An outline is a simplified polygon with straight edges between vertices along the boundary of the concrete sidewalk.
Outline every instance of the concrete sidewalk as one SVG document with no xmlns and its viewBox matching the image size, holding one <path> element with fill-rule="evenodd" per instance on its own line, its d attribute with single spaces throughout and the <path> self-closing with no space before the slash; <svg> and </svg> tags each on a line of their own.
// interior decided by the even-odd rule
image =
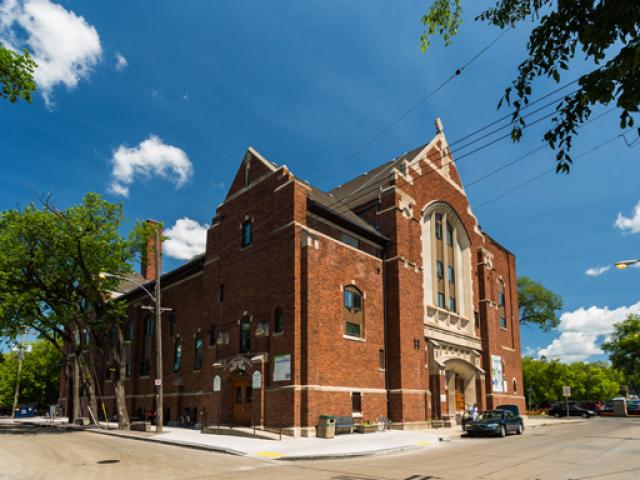
<svg viewBox="0 0 640 480">
<path fill-rule="evenodd" d="M 103 428 L 71 426 L 59 421 L 55 424 L 61 428 L 67 428 L 137 440 L 161 443 L 176 446 L 265 459 L 284 460 L 314 460 L 398 453 L 405 451 L 429 448 L 435 448 L 445 442 L 460 438 L 463 432 L 459 426 L 448 428 L 406 431 L 395 430 L 366 434 L 341 435 L 331 439 L 282 437 L 282 440 L 270 440 L 223 435 L 203 434 L 198 430 L 172 427 L 165 427 L 162 435 L 151 432 L 123 431 L 116 430 L 116 424 L 110 424 L 111 431 Z M 557 424 L 582 422 L 582 419 L 557 419 L 549 417 L 525 419 L 525 429 Z M 14 422 L 42 425 L 52 425 L 47 418 L 32 418 L 30 419 L 18 419 Z"/>
</svg>

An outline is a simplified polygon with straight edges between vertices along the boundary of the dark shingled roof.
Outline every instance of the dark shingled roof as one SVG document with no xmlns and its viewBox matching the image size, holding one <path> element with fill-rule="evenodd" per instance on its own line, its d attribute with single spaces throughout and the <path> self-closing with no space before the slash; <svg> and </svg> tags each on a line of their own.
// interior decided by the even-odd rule
<svg viewBox="0 0 640 480">
<path fill-rule="evenodd" d="M 327 193 L 305 182 L 311 189 L 308 197 L 311 204 L 347 222 L 379 242 L 387 242 L 388 238 L 383 235 L 369 223 L 357 215 L 352 209 L 363 203 L 364 197 L 373 192 L 391 183 L 390 173 L 403 161 L 412 161 L 425 148 L 426 144 L 412 150 L 361 175 L 334 189 Z"/>
<path fill-rule="evenodd" d="M 371 192 L 390 183 L 389 176 L 392 170 L 398 166 L 403 161 L 411 161 L 428 145 L 426 144 L 416 148 L 357 177 L 333 189 L 330 193 L 337 200 L 343 201 L 347 205 L 352 208 L 356 206 L 367 192 Z"/>
</svg>

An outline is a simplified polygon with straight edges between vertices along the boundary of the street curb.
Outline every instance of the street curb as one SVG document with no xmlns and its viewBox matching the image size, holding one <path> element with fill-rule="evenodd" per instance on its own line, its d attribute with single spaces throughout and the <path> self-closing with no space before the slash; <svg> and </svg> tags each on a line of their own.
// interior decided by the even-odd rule
<svg viewBox="0 0 640 480">
<path fill-rule="evenodd" d="M 330 460 L 354 458 L 361 457 L 379 455 L 388 455 L 410 451 L 424 448 L 414 445 L 413 445 L 399 447 L 359 452 L 314 455 L 286 456 L 273 459 L 279 461 L 303 461 L 326 460 Z"/>
<path fill-rule="evenodd" d="M 106 431 L 94 429 L 83 429 L 80 431 L 84 431 L 109 436 L 160 444 L 198 450 L 208 451 L 236 456 L 249 456 L 246 452 L 220 447 L 173 440 L 159 440 L 152 437 L 143 437 L 118 433 L 107 433 Z"/>
<path fill-rule="evenodd" d="M 531 429 L 548 426 L 556 426 L 560 425 L 577 424 L 581 424 L 586 422 L 589 420 L 575 420 L 571 421 L 565 421 L 558 423 L 554 421 L 551 421 L 534 425 L 525 426 L 526 429 Z"/>
<path fill-rule="evenodd" d="M 208 451 L 236 456 L 249 456 L 246 452 L 220 447 L 173 440 L 158 440 L 151 437 L 144 437 L 122 433 L 109 433 L 114 431 L 107 431 L 95 428 L 86 428 L 82 426 L 63 424 L 44 425 L 33 422 L 20 422 L 26 425 L 44 427 L 48 427 L 52 426 L 67 431 L 76 431 L 93 433 L 108 436 L 127 439 L 142 441 L 198 450 Z"/>
</svg>

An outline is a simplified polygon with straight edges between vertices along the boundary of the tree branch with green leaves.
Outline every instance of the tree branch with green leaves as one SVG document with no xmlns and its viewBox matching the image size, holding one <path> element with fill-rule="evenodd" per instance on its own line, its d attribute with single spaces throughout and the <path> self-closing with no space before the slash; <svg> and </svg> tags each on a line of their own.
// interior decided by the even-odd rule
<svg viewBox="0 0 640 480">
<path fill-rule="evenodd" d="M 565 95 L 556 106 L 556 112 L 551 118 L 552 127 L 544 134 L 544 139 L 550 147 L 556 151 L 556 171 L 568 173 L 573 162 L 570 153 L 577 128 L 588 121 L 595 107 L 614 103 L 621 111 L 619 125 L 622 130 L 634 126 L 634 117 L 640 108 L 640 10 L 637 0 L 497 0 L 495 6 L 480 13 L 476 18 L 502 29 L 512 28 L 528 20 L 535 24 L 527 43 L 528 56 L 519 64 L 517 76 L 498 103 L 498 109 L 506 104 L 513 107 L 511 139 L 515 142 L 520 140 L 526 123 L 522 111 L 530 102 L 536 78 L 549 77 L 559 84 L 565 72 L 572 72 L 571 62 L 580 54 L 596 68 L 578 77 L 576 90 Z M 422 49 L 426 51 L 433 35 L 440 35 L 448 46 L 459 30 L 462 16 L 461 0 L 435 0 L 421 20 L 426 29 L 421 36 Z"/>
</svg>

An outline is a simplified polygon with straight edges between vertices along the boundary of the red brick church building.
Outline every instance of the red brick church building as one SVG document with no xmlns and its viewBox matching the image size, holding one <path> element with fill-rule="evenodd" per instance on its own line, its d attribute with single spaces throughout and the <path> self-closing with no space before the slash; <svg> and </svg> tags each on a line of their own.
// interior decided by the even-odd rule
<svg viewBox="0 0 640 480">
<path fill-rule="evenodd" d="M 165 422 L 175 422 L 187 412 L 191 422 L 209 425 L 228 424 L 285 428 L 290 434 L 312 435 L 320 414 L 333 414 L 371 422 L 381 415 L 390 418 L 398 429 L 426 427 L 431 419 L 454 416 L 476 402 L 481 410 L 506 402 L 524 407 L 514 255 L 481 230 L 447 145 L 440 121 L 434 140 L 325 193 L 295 176 L 285 165 L 277 166 L 249 147 L 224 200 L 218 207 L 207 234 L 206 252 L 162 277 L 162 304 L 173 311 L 163 313 L 164 394 Z M 123 294 L 129 305 L 126 390 L 130 416 L 154 410 L 153 316 L 142 307 L 150 302 L 138 287 Z M 115 411 L 109 380 L 102 385 L 108 407 Z"/>
</svg>

